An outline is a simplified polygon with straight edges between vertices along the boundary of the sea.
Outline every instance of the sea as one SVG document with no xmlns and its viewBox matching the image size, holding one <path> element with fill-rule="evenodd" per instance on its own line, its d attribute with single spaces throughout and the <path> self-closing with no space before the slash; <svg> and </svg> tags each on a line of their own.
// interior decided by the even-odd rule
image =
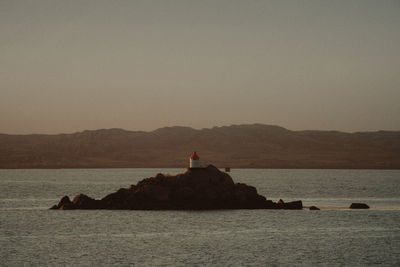
<svg viewBox="0 0 400 267">
<path fill-rule="evenodd" d="M 285 201 L 302 200 L 305 207 L 313 205 L 320 207 L 320 211 L 300 210 L 224 210 L 202 211 L 136 211 L 80 210 L 65 211 L 49 210 L 50 205 L 57 204 L 61 197 L 68 195 L 72 198 L 80 192 L 98 199 L 121 188 L 126 188 L 142 179 L 161 173 L 177 174 L 184 169 L 127 169 L 48 169 L 0 170 L 0 266 L 400 266 L 400 170 L 343 170 L 299 169 L 232 169 L 230 173 L 234 181 L 255 186 L 260 194 L 274 201 L 281 199 Z M 367 210 L 350 210 L 349 205 L 354 202 L 367 203 L 371 208 Z"/>
</svg>

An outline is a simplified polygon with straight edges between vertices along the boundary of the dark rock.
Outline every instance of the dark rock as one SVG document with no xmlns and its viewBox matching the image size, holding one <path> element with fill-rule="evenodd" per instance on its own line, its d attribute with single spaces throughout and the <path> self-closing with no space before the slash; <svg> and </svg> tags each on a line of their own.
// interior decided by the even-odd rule
<svg viewBox="0 0 400 267">
<path fill-rule="evenodd" d="M 321 210 L 317 207 L 315 206 L 311 206 L 310 205 L 309 210 Z"/>
<path fill-rule="evenodd" d="M 68 206 L 68 204 L 72 204 L 72 203 L 68 196 L 64 196 L 64 198 L 63 196 L 58 204 L 58 207 L 60 207 L 67 204 Z"/>
<path fill-rule="evenodd" d="M 370 208 L 367 204 L 363 203 L 352 203 L 350 207 L 350 209 L 368 209 Z"/>
<path fill-rule="evenodd" d="M 127 208 L 126 200 L 127 200 L 129 196 L 133 194 L 133 190 L 129 189 L 121 188 L 116 192 L 108 195 L 102 199 L 101 198 L 101 203 L 105 209 L 127 209 L 126 206 Z"/>
<path fill-rule="evenodd" d="M 297 201 L 285 203 L 281 200 L 280 203 L 275 203 L 258 194 L 256 188 L 242 183 L 235 184 L 232 179 L 227 173 L 219 171 L 220 170 L 211 165 L 205 168 L 196 168 L 188 169 L 185 173 L 174 175 L 168 175 L 158 174 L 154 177 L 144 179 L 140 181 L 135 185 L 131 185 L 128 189 L 122 188 L 116 192 L 108 195 L 100 200 L 93 199 L 83 194 L 77 195 L 71 203 L 68 197 L 64 197 L 57 206 L 58 209 L 122 209 L 145 210 L 183 210 L 228 209 L 302 209 L 302 201 Z"/>
<path fill-rule="evenodd" d="M 53 205 L 50 209 L 72 209 L 73 204 L 70 200 L 68 196 L 64 196 L 64 198 L 63 196 L 57 205 Z M 62 208 L 63 207 L 65 208 Z"/>
<path fill-rule="evenodd" d="M 284 209 L 301 209 L 303 208 L 302 201 L 292 201 L 294 202 L 289 202 L 277 203 L 279 207 L 279 208 Z"/>
<path fill-rule="evenodd" d="M 77 207 L 75 207 L 73 203 L 66 203 L 59 207 L 60 210 L 70 210 L 77 209 Z"/>
<path fill-rule="evenodd" d="M 80 194 L 76 196 L 75 197 L 72 202 L 74 207 L 77 209 L 102 209 L 103 207 L 103 206 L 100 200 L 96 200 L 87 196 L 87 195 L 84 194 Z"/>
</svg>

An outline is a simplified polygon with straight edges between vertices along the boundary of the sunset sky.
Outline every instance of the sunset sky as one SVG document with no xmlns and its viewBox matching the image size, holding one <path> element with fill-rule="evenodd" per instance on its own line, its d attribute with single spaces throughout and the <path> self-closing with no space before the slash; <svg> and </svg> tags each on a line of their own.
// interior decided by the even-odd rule
<svg viewBox="0 0 400 267">
<path fill-rule="evenodd" d="M 120 128 L 131 130 L 153 130 L 160 127 L 177 125 L 201 128 L 234 124 L 261 123 L 279 125 L 292 130 L 316 129 L 349 131 L 400 130 L 400 1 L 339 0 L 335 1 L 290 1 L 232 0 L 188 1 L 150 0 L 136 1 L 11 1 L 1 0 L 0 6 L 0 133 L 20 134 L 37 133 L 69 133 L 87 129 Z"/>
</svg>

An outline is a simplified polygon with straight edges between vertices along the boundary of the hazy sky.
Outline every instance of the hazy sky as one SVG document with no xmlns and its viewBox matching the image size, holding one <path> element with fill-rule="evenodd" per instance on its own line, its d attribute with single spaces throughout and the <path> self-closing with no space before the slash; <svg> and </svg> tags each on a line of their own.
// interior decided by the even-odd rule
<svg viewBox="0 0 400 267">
<path fill-rule="evenodd" d="M 0 0 L 0 133 L 57 133 L 114 127 L 132 130 L 153 130 L 160 127 L 178 125 L 200 128 L 233 124 L 256 123 L 275 124 L 291 129 L 332 129 L 345 131 L 386 130 L 400 130 L 400 1 L 370 0 L 302 1 L 220 0 L 170 1 L 166 0 L 152 1 L 53 1 L 28 1 Z"/>
</svg>

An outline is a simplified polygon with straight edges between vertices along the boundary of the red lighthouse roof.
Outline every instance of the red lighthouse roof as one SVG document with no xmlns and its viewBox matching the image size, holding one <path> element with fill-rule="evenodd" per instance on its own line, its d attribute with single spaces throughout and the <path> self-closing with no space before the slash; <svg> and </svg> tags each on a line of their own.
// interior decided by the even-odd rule
<svg viewBox="0 0 400 267">
<path fill-rule="evenodd" d="M 195 153 L 197 152 L 193 152 L 192 157 L 191 155 L 190 159 L 195 160 L 199 160 L 199 156 Z"/>
</svg>

